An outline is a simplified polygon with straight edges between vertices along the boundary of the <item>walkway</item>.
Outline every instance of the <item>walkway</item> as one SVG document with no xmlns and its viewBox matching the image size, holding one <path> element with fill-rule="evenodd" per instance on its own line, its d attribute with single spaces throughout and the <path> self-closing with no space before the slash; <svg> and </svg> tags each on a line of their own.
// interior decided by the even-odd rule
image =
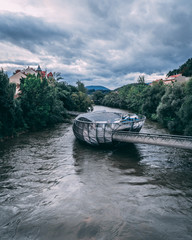
<svg viewBox="0 0 192 240">
<path fill-rule="evenodd" d="M 122 142 L 126 142 L 139 143 L 156 145 L 167 146 L 179 148 L 190 149 L 192 149 L 192 138 L 191 136 L 187 137 L 189 136 L 168 135 L 163 135 L 142 133 L 138 133 L 123 131 L 118 131 L 113 133 L 113 140 L 115 141 Z"/>
</svg>

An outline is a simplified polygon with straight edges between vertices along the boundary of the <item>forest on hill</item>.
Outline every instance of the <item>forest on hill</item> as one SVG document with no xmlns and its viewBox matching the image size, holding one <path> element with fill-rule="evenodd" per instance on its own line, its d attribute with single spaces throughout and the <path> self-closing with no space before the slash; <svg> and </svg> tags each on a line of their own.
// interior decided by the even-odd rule
<svg viewBox="0 0 192 240">
<path fill-rule="evenodd" d="M 192 58 L 189 59 L 177 69 L 175 69 L 173 70 L 168 72 L 167 76 L 175 75 L 178 74 L 182 74 L 183 76 L 190 77 L 192 76 Z"/>
</svg>

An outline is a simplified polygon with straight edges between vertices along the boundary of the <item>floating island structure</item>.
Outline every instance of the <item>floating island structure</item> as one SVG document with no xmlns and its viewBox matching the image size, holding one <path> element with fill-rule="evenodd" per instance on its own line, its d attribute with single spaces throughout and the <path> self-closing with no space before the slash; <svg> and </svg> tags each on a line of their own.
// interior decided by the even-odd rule
<svg viewBox="0 0 192 240">
<path fill-rule="evenodd" d="M 73 124 L 73 131 L 76 138 L 82 141 L 92 145 L 102 145 L 113 144 L 113 136 L 114 132 L 121 131 L 139 132 L 144 124 L 146 117 L 142 115 L 138 115 L 130 113 L 119 113 L 115 112 L 97 111 L 81 114 L 76 117 Z"/>
</svg>

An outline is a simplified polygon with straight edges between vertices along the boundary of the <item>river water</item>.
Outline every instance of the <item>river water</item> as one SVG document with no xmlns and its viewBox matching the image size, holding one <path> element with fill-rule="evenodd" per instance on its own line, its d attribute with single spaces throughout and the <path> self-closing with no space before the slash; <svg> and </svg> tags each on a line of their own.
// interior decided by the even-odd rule
<svg viewBox="0 0 192 240">
<path fill-rule="evenodd" d="M 166 147 L 140 144 L 129 144 L 120 148 L 110 149 L 99 149 L 79 143 L 75 138 L 72 131 L 72 124 L 65 123 L 40 132 L 28 133 L 0 144 L 0 239 L 35 240 L 74 240 L 78 239 L 87 240 L 176 240 L 192 240 L 192 151 Z M 165 133 L 164 129 L 160 128 L 157 124 L 146 122 L 141 132 L 156 133 Z M 114 109 L 95 106 L 95 110 L 104 109 L 114 112 Z"/>
</svg>

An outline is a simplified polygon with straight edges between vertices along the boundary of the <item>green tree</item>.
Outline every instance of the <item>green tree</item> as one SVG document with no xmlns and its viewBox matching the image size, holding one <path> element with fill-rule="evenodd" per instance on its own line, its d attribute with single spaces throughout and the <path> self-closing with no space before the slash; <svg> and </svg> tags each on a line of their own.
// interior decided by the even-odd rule
<svg viewBox="0 0 192 240">
<path fill-rule="evenodd" d="M 185 95 L 183 103 L 179 111 L 179 115 L 181 120 L 183 124 L 183 130 L 185 135 L 192 135 L 192 77 L 187 83 L 185 86 Z"/>
<path fill-rule="evenodd" d="M 141 111 L 146 117 L 151 119 L 153 120 L 157 120 L 157 111 L 156 113 L 157 108 L 161 101 L 161 99 L 165 92 L 165 88 L 166 88 L 162 81 L 158 82 L 155 82 L 153 85 L 146 88 L 143 94 L 143 101 L 141 109 Z"/>
<path fill-rule="evenodd" d="M 77 84 L 78 91 L 80 91 L 84 93 L 87 93 L 87 91 L 84 85 L 81 81 L 78 80 L 76 84 Z"/>
<path fill-rule="evenodd" d="M 103 105 L 110 107 L 117 107 L 119 108 L 121 103 L 121 99 L 118 92 L 111 92 L 105 96 L 102 102 Z"/>
<path fill-rule="evenodd" d="M 184 101 L 185 94 L 184 91 L 184 84 L 180 84 L 176 83 L 177 84 L 166 86 L 166 91 L 164 95 L 161 100 L 161 101 L 157 109 L 157 114 L 158 120 L 164 127 L 168 128 L 171 132 L 179 134 L 183 134 L 183 124 L 179 114 L 180 109 Z"/>
<path fill-rule="evenodd" d="M 92 100 L 93 100 L 95 104 L 100 105 L 101 105 L 105 95 L 102 91 L 95 91 L 92 96 Z"/>
<path fill-rule="evenodd" d="M 58 98 L 57 92 L 57 88 L 54 87 L 48 84 L 47 79 L 42 80 L 34 75 L 28 75 L 27 78 L 21 80 L 20 87 L 21 91 L 19 100 L 20 100 L 24 118 L 25 122 L 29 129 L 40 129 L 49 125 L 56 124 L 54 123 L 62 122 L 64 118 L 63 117 L 65 113 L 64 108 L 62 102 Z"/>
<path fill-rule="evenodd" d="M 59 82 L 61 83 L 57 83 L 58 90 L 58 94 L 59 98 L 62 102 L 64 107 L 68 110 L 72 111 L 76 111 L 85 112 L 93 109 L 92 106 L 92 102 L 89 96 L 85 93 L 81 91 L 79 91 L 77 87 L 70 85 L 64 82 Z"/>
<path fill-rule="evenodd" d="M 177 74 L 182 74 L 184 76 L 191 77 L 192 75 L 192 58 L 189 59 L 177 69 L 175 69 L 171 71 L 168 72 L 167 76 L 169 76 Z"/>
<path fill-rule="evenodd" d="M 127 109 L 134 111 L 138 113 L 142 112 L 141 111 L 142 106 L 143 102 L 143 92 L 148 86 L 144 84 L 133 84 L 128 92 L 126 97 Z"/>
<path fill-rule="evenodd" d="M 91 99 L 87 96 L 88 95 L 80 91 L 76 93 L 72 93 L 71 97 L 74 104 L 74 108 L 73 110 L 81 112 L 86 112 L 90 110 L 93 110 L 92 105 Z"/>
<path fill-rule="evenodd" d="M 145 77 L 143 76 L 139 76 L 138 81 L 139 84 L 145 84 Z"/>
<path fill-rule="evenodd" d="M 9 80 L 9 79 L 6 73 L 4 73 L 3 68 L 0 72 L 0 137 L 9 136 L 13 135 L 15 130 L 15 105 L 14 96 L 16 88 L 16 85 L 12 83 L 10 85 Z"/>
<path fill-rule="evenodd" d="M 58 81 L 63 79 L 63 77 L 62 77 L 60 72 L 54 72 L 53 75 L 54 80 L 58 82 Z"/>
</svg>

